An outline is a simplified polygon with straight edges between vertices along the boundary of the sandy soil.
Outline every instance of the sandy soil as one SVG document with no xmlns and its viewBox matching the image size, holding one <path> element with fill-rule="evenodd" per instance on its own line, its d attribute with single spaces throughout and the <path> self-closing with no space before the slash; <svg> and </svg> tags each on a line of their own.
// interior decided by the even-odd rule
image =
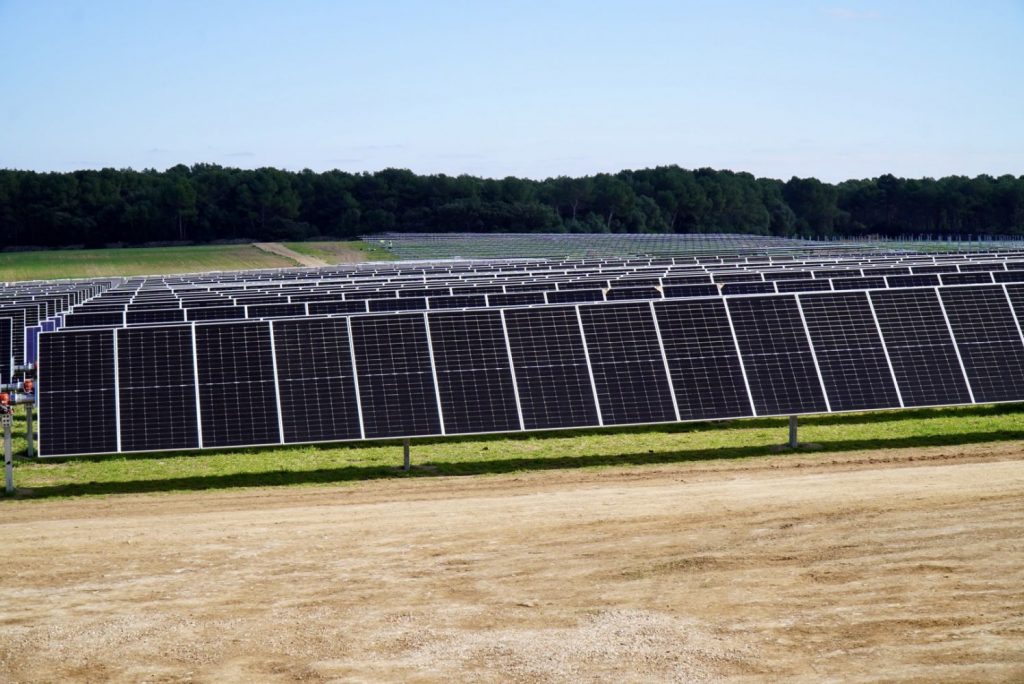
<svg viewBox="0 0 1024 684">
<path fill-rule="evenodd" d="M 0 536 L 6 576 L 0 591 L 0 678 L 9 681 L 530 681 L 875 680 L 1022 681 L 1024 675 L 1024 443 L 777 458 L 653 467 L 535 473 L 526 475 L 381 481 L 348 486 L 4 503 Z"/>
<path fill-rule="evenodd" d="M 315 257 L 303 254 L 289 248 L 280 243 L 253 243 L 253 246 L 263 251 L 287 258 L 292 260 L 303 266 L 315 267 L 326 266 L 327 262 Z"/>
</svg>

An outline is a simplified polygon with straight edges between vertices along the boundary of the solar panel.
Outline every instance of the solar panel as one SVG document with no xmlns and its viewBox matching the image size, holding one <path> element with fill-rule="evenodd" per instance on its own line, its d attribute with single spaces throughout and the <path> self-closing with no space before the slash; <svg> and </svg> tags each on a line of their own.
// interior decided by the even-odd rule
<svg viewBox="0 0 1024 684">
<path fill-rule="evenodd" d="M 881 277 L 863 277 L 859 278 L 842 278 L 833 280 L 833 290 L 839 290 L 872 289 L 885 288 L 886 284 L 885 279 Z"/>
<path fill-rule="evenodd" d="M 431 313 L 428 318 L 442 412 L 446 434 L 511 431 L 521 429 L 516 393 L 500 311 L 477 311 L 471 312 Z"/>
<path fill-rule="evenodd" d="M 598 289 L 596 290 L 578 290 L 550 291 L 546 293 L 547 301 L 552 304 L 569 303 L 578 303 L 604 301 L 605 296 L 602 290 Z"/>
<path fill-rule="evenodd" d="M 995 282 L 1000 283 L 1007 283 L 1024 281 L 1024 272 L 1017 270 L 1018 271 L 1002 272 L 995 272 L 991 274 Z"/>
<path fill-rule="evenodd" d="M 429 298 L 429 309 L 435 309 L 463 308 L 474 307 L 482 307 L 486 305 L 486 300 L 484 295 L 456 295 L 452 296 L 447 296 L 433 297 Z"/>
<path fill-rule="evenodd" d="M 525 428 L 529 430 L 599 425 L 594 388 L 589 369 L 578 317 L 574 306 L 531 309 L 511 309 L 504 312 Z"/>
<path fill-rule="evenodd" d="M 40 424 L 47 429 L 40 433 L 39 454 L 46 456 L 58 456 L 118 452 L 115 360 L 113 330 L 91 330 L 43 334 L 46 344 L 41 345 L 37 386 L 37 402 Z"/>
<path fill-rule="evenodd" d="M 65 327 L 89 327 L 112 326 L 120 326 L 124 324 L 125 314 L 123 310 L 118 311 L 106 311 L 75 313 L 68 314 L 65 318 Z"/>
<path fill-rule="evenodd" d="M 442 427 L 430 354 L 430 342 L 426 329 L 425 314 L 361 316 L 351 318 L 351 329 L 365 433 L 367 438 L 442 434 Z"/>
<path fill-rule="evenodd" d="M 298 316 L 306 316 L 306 308 L 304 304 L 299 304 L 277 303 L 275 304 L 266 304 L 252 305 L 247 307 L 247 317 L 252 318 L 264 318 Z"/>
<path fill-rule="evenodd" d="M 862 410 L 899 407 L 901 401 L 866 292 L 844 292 L 842 293 L 800 295 L 800 302 L 832 411 Z"/>
<path fill-rule="evenodd" d="M 672 394 L 651 308 L 647 303 L 630 303 L 621 305 L 581 306 L 579 310 L 602 417 L 604 425 L 638 423 L 677 421 Z"/>
<path fill-rule="evenodd" d="M 397 311 L 404 311 L 425 310 L 427 307 L 427 299 L 423 297 L 402 297 L 404 298 L 382 299 L 377 299 L 369 300 L 369 311 L 374 312 Z"/>
<path fill-rule="evenodd" d="M 934 286 L 939 285 L 939 276 L 931 274 L 920 274 L 918 275 L 912 275 L 892 276 L 888 278 L 888 283 L 889 287 L 913 287 Z"/>
<path fill-rule="evenodd" d="M 696 285 L 668 285 L 663 288 L 664 298 L 704 297 L 702 296 L 716 296 L 720 294 L 719 286 L 712 284 L 700 284 Z"/>
<path fill-rule="evenodd" d="M 210 307 L 190 308 L 186 310 L 186 317 L 188 321 L 222 320 L 243 319 L 246 315 L 245 307 L 239 306 L 219 306 L 217 307 Z"/>
<path fill-rule="evenodd" d="M 1024 398 L 1024 341 L 1003 286 L 986 286 L 939 289 L 940 295 L 969 380 L 975 402 L 998 402 Z"/>
<path fill-rule="evenodd" d="M 172 309 L 140 310 L 130 310 L 125 313 L 125 321 L 128 325 L 184 322 L 186 310 L 179 308 Z"/>
<path fill-rule="evenodd" d="M 750 398 L 723 300 L 656 302 L 654 306 L 681 420 L 689 420 L 749 416 L 752 412 Z"/>
<path fill-rule="evenodd" d="M 662 299 L 662 294 L 660 290 L 654 287 L 632 288 L 622 288 L 614 287 L 606 292 L 606 299 L 610 301 L 623 300 L 652 299 Z"/>
<path fill-rule="evenodd" d="M 154 328 L 129 328 L 116 330 L 116 336 L 120 448 L 125 451 L 140 451 L 199 448 L 196 379 L 191 325 Z"/>
<path fill-rule="evenodd" d="M 0 318 L 0 383 L 5 384 L 11 382 L 13 377 L 14 356 L 13 341 L 13 321 L 9 318 Z"/>
<path fill-rule="evenodd" d="M 869 294 L 889 356 L 905 407 L 971 403 L 971 397 L 947 323 L 934 288 L 903 290 L 874 291 Z"/>
<path fill-rule="evenodd" d="M 309 314 L 312 315 L 335 314 L 342 314 L 365 313 L 368 309 L 365 301 L 325 301 L 323 302 L 312 302 L 308 304 Z"/>
<path fill-rule="evenodd" d="M 266 322 L 233 323 L 196 325 L 195 335 L 201 420 L 202 442 L 204 447 L 242 446 L 281 442 L 281 435 L 270 324 Z"/>
<path fill-rule="evenodd" d="M 728 299 L 727 306 L 736 335 L 746 376 L 757 415 L 782 415 L 828 411 L 828 407 L 795 296 L 786 295 L 775 297 L 744 297 Z"/>
<path fill-rule="evenodd" d="M 771 293 L 775 293 L 775 284 L 772 282 L 724 282 L 721 288 L 721 293 L 727 295 L 750 294 Z"/>
<path fill-rule="evenodd" d="M 506 294 L 492 294 L 488 296 L 488 305 L 494 307 L 502 306 L 529 305 L 542 304 L 546 303 L 544 293 L 542 292 L 515 292 Z"/>
<path fill-rule="evenodd" d="M 825 279 L 807 280 L 780 280 L 775 283 L 776 288 L 779 293 L 798 292 L 827 291 L 832 289 L 830 280 Z"/>
<path fill-rule="evenodd" d="M 273 321 L 274 344 L 285 442 L 310 442 L 361 438 L 361 431 L 347 319 L 314 319 Z"/>
<path fill-rule="evenodd" d="M 0 307 L 0 317 L 9 318 L 12 322 L 12 346 L 15 364 L 24 363 L 28 361 L 26 354 L 26 340 L 25 336 L 26 326 L 25 308 L 10 306 Z"/>
<path fill-rule="evenodd" d="M 943 285 L 989 284 L 993 282 L 992 273 L 944 273 L 939 276 Z"/>
</svg>

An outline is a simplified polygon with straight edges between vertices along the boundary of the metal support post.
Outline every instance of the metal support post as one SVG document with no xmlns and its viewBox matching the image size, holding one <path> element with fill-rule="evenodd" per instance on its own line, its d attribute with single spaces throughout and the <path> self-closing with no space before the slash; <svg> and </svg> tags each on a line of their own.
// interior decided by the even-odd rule
<svg viewBox="0 0 1024 684">
<path fill-rule="evenodd" d="M 403 471 L 408 471 L 411 469 L 410 446 L 410 440 L 407 438 L 403 440 Z"/>
<path fill-rule="evenodd" d="M 798 436 L 798 424 L 796 415 L 791 415 L 789 418 L 789 439 L 788 446 L 795 449 L 799 447 Z"/>
<path fill-rule="evenodd" d="M 3 433 L 5 476 L 5 491 L 9 496 L 15 492 L 13 472 L 13 456 L 12 417 L 10 413 L 0 414 L 0 420 L 3 424 Z"/>
<path fill-rule="evenodd" d="M 28 458 L 33 458 L 35 454 L 34 416 L 34 404 L 28 404 L 25 406 L 26 412 L 26 437 L 27 445 L 26 450 Z"/>
</svg>

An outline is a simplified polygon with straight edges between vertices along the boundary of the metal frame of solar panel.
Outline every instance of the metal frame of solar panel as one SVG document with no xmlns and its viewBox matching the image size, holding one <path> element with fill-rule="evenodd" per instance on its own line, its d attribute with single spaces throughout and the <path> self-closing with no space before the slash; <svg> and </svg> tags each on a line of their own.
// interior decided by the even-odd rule
<svg viewBox="0 0 1024 684">
<path fill-rule="evenodd" d="M 39 379 L 40 453 L 47 456 L 449 435 L 885 409 L 1024 400 L 1024 285 L 1002 284 L 839 292 L 819 292 L 406 313 L 69 331 L 42 334 Z M 77 451 L 61 450 L 71 434 L 86 435 Z M 68 356 L 89 361 L 61 368 Z M 63 428 L 49 428 L 50 418 L 63 421 Z M 61 373 L 54 390 L 48 378 Z"/>
</svg>

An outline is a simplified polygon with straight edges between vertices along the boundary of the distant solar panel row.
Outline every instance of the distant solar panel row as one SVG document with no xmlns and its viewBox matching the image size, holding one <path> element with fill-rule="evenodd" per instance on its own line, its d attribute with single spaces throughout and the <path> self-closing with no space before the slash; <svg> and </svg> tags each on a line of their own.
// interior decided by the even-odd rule
<svg viewBox="0 0 1024 684">
<path fill-rule="evenodd" d="M 485 307 L 700 297 L 719 295 L 858 290 L 965 284 L 1024 282 L 1024 270 L 1002 270 L 902 276 L 898 275 L 865 277 L 830 277 L 810 271 L 794 271 L 791 278 L 770 278 L 776 274 L 765 272 L 744 274 L 745 280 L 714 283 L 698 281 L 702 278 L 708 281 L 712 276 L 684 276 L 616 281 L 611 289 L 603 289 L 609 281 L 544 281 L 528 285 L 530 291 L 503 292 L 504 287 L 519 288 L 527 285 L 492 286 L 482 285 L 462 288 L 400 289 L 318 293 L 314 290 L 295 295 L 273 290 L 269 295 L 226 299 L 229 305 L 210 299 L 173 301 L 163 304 L 102 300 L 81 307 L 64 318 L 65 327 L 98 327 L 147 325 L 176 322 L 274 318 L 279 317 Z M 961 264 L 967 266 L 995 267 L 987 264 Z M 453 295 L 455 291 L 479 293 Z"/>
<path fill-rule="evenodd" d="M 648 254 L 718 254 L 726 251 L 753 252 L 760 250 L 789 250 L 828 249 L 833 251 L 878 248 L 892 249 L 929 247 L 933 249 L 991 249 L 998 246 L 1020 247 L 1020 238 L 985 242 L 907 242 L 896 243 L 879 241 L 851 242 L 823 242 L 756 235 L 716 234 L 593 234 L 582 235 L 529 233 L 513 234 L 489 233 L 386 233 L 364 237 L 366 241 L 379 246 L 403 258 L 478 257 L 511 257 L 562 256 L 566 254 L 595 255 Z"/>
<path fill-rule="evenodd" d="M 1024 285 L 989 285 L 862 292 L 819 293 L 352 316 L 55 332 L 42 335 L 38 395 L 41 455 L 51 456 L 515 431 L 1024 400 Z"/>
</svg>

